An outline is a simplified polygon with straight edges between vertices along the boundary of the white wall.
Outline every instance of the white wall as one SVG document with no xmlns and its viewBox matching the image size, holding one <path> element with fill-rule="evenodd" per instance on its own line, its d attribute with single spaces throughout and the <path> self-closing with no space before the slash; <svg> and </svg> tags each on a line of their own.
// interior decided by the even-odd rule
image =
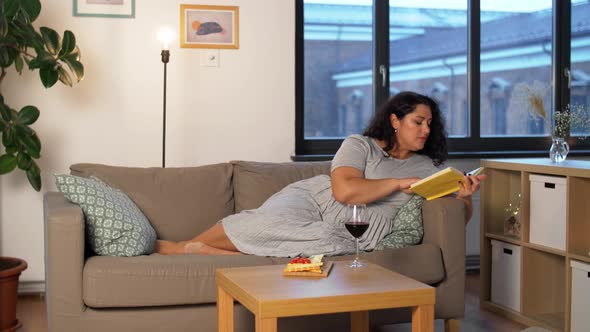
<svg viewBox="0 0 590 332">
<path fill-rule="evenodd" d="M 38 72 L 25 72 L 21 78 L 11 70 L 2 85 L 5 102 L 17 109 L 29 104 L 37 106 L 41 111 L 41 117 L 34 126 L 42 141 L 42 159 L 43 192 L 55 189 L 53 173 L 67 173 L 70 163 L 89 162 L 135 166 L 161 166 L 163 67 L 157 33 L 159 26 L 168 25 L 179 32 L 179 3 L 239 5 L 239 50 L 220 50 L 220 67 L 200 67 L 200 49 L 179 48 L 178 40 L 171 48 L 171 59 L 168 65 L 168 93 L 167 166 L 200 165 L 237 159 L 275 161 L 288 161 L 294 150 L 294 1 L 254 0 L 163 1 L 159 0 L 136 0 L 136 19 L 72 17 L 72 0 L 44 0 L 37 26 L 47 25 L 61 33 L 67 28 L 75 33 L 86 70 L 85 79 L 72 89 L 59 84 L 50 89 L 44 89 L 38 78 Z M 42 194 L 31 189 L 24 174 L 19 171 L 0 177 L 0 255 L 15 256 L 25 259 L 29 265 L 20 280 L 44 280 Z"/>
</svg>

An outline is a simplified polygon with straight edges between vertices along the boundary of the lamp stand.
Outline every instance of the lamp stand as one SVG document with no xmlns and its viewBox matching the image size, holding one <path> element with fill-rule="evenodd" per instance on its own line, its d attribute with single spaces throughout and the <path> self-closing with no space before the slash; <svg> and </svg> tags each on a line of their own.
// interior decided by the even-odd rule
<svg viewBox="0 0 590 332">
<path fill-rule="evenodd" d="M 166 94 L 167 72 L 167 63 L 169 62 L 170 54 L 170 50 L 162 50 L 161 55 L 161 61 L 163 62 L 164 66 L 163 92 L 163 120 L 162 155 L 162 168 L 165 168 L 166 144 Z"/>
</svg>

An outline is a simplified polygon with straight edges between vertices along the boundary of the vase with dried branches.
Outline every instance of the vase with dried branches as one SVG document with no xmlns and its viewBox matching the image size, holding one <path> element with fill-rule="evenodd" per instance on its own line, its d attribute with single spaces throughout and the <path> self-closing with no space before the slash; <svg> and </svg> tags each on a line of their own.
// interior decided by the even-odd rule
<svg viewBox="0 0 590 332">
<path fill-rule="evenodd" d="M 582 105 L 572 105 L 568 104 L 564 109 L 558 112 L 548 112 L 545 106 L 544 99 L 550 89 L 550 86 L 539 81 L 534 81 L 532 86 L 525 82 L 517 84 L 513 91 L 512 98 L 519 107 L 528 112 L 529 116 L 536 120 L 540 118 L 548 129 L 552 140 L 550 148 L 549 155 L 551 160 L 558 163 L 566 160 L 567 155 L 570 151 L 570 147 L 566 140 L 570 135 L 571 128 L 577 128 L 586 134 L 590 128 L 590 112 Z M 587 137 L 579 134 L 578 138 L 583 139 Z"/>
</svg>

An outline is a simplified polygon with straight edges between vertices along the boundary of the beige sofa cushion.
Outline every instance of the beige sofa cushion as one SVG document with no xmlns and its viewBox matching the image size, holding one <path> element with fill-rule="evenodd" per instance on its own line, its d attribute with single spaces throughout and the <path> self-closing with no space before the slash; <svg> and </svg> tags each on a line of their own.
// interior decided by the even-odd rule
<svg viewBox="0 0 590 332">
<path fill-rule="evenodd" d="M 216 303 L 215 269 L 220 268 L 245 266 L 268 265 L 272 264 L 272 260 L 266 257 L 243 255 L 204 256 L 196 255 L 165 255 L 153 254 L 149 256 L 123 257 L 93 256 L 86 261 L 83 272 L 83 300 L 88 307 L 99 308 L 126 307 L 141 307 L 209 303 Z"/>
<path fill-rule="evenodd" d="M 152 255 L 126 258 L 118 257 L 95 256 L 88 259 L 84 267 L 83 276 L 83 297 L 85 305 L 95 308 L 163 306 L 170 305 L 216 303 L 215 268 L 280 264 L 284 264 L 290 259 L 280 258 L 273 258 L 245 255 L 208 256 L 188 255 L 175 255 L 165 256 L 152 253 Z M 362 254 L 362 258 L 382 266 L 399 272 L 427 284 L 434 284 L 445 278 L 440 248 L 429 243 L 400 249 L 390 249 Z M 352 260 L 353 256 L 326 257 L 327 260 Z"/>
<path fill-rule="evenodd" d="M 276 163 L 264 162 L 232 161 L 234 168 L 233 181 L 235 205 L 235 211 L 238 212 L 245 210 L 257 208 L 267 199 L 272 195 L 291 183 L 318 175 L 323 174 L 330 174 L 330 161 L 318 162 L 296 162 Z"/>
<path fill-rule="evenodd" d="M 210 227 L 225 216 L 232 214 L 234 205 L 231 180 L 232 172 L 232 164 L 226 163 L 196 167 L 170 168 L 140 168 L 111 166 L 96 164 L 75 164 L 70 167 L 71 174 L 84 177 L 95 176 L 104 181 L 108 184 L 123 191 L 133 200 L 146 216 L 156 231 L 158 238 L 176 241 L 189 239 Z"/>
</svg>

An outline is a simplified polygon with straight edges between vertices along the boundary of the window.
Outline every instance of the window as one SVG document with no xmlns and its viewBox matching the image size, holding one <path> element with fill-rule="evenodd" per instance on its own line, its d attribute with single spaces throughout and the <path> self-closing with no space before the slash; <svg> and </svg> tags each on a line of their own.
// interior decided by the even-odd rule
<svg viewBox="0 0 590 332">
<path fill-rule="evenodd" d="M 523 82 L 531 84 L 536 80 L 549 87 L 552 81 L 552 28 L 553 8 L 551 0 L 524 1 L 528 5 L 514 10 L 514 3 L 494 0 L 481 0 L 480 23 L 480 83 L 481 95 L 491 94 L 491 98 L 480 98 L 480 126 L 481 136 L 486 138 L 547 136 L 543 122 L 530 117 L 526 109 L 522 109 L 522 103 L 510 103 L 510 91 L 518 84 Z M 545 97 L 545 105 L 551 105 L 551 88 Z M 494 11 L 503 13 L 494 17 L 484 14 Z"/>
<path fill-rule="evenodd" d="M 510 94 L 511 84 L 507 81 L 501 78 L 496 77 L 491 80 L 488 89 L 488 98 L 482 99 L 489 103 L 489 114 L 493 115 L 493 118 L 488 128 L 488 131 L 497 135 L 506 135 L 507 119 L 508 98 Z"/>
<path fill-rule="evenodd" d="M 362 130 L 367 124 L 372 115 L 373 101 L 371 82 L 371 69 L 373 61 L 370 55 L 373 47 L 373 23 L 372 6 L 362 5 L 368 2 L 365 0 L 356 1 L 350 1 L 349 5 L 335 4 L 330 1 L 299 1 L 297 5 L 302 14 L 298 14 L 299 45 L 298 50 L 304 52 L 299 56 L 303 58 L 302 66 L 298 68 L 298 73 L 303 67 L 303 97 L 300 101 L 302 110 L 302 136 L 307 140 L 316 140 L 323 141 L 333 139 L 340 140 L 344 137 Z M 354 73 L 354 62 L 363 59 L 363 73 Z M 363 85 L 356 84 L 361 81 Z"/>
<path fill-rule="evenodd" d="M 468 57 L 467 44 L 467 0 L 451 1 L 430 1 L 430 4 L 404 0 L 389 0 L 390 19 L 389 26 L 390 31 L 389 52 L 389 82 L 394 84 L 401 90 L 409 90 L 428 95 L 437 101 L 445 119 L 445 124 L 449 137 L 465 137 L 469 135 L 469 130 L 467 121 L 468 117 L 461 105 L 467 94 L 466 66 Z"/>
<path fill-rule="evenodd" d="M 539 156 L 546 156 L 549 145 L 549 130 L 542 121 L 534 120 L 511 102 L 512 90 L 518 83 L 539 81 L 549 85 L 554 82 L 546 96 L 545 104 L 551 110 L 561 111 L 569 104 L 590 107 L 590 25 L 585 18 L 590 17 L 590 2 L 579 0 L 566 1 L 536 0 L 509 1 L 487 0 L 422 1 L 390 0 L 296 0 L 296 155 L 331 155 L 337 150 L 343 138 L 353 133 L 362 133 L 377 106 L 398 91 L 410 90 L 429 95 L 438 101 L 445 118 L 451 153 L 459 156 L 515 154 L 525 155 L 532 150 Z M 573 153 L 590 147 L 590 140 L 578 140 L 574 136 L 590 134 L 571 124 Z"/>
<path fill-rule="evenodd" d="M 449 130 L 450 134 L 453 135 L 452 131 L 453 129 L 451 125 L 453 118 L 449 108 L 449 88 L 440 82 L 435 82 L 430 90 L 430 93 L 422 93 L 425 94 L 429 94 L 437 103 L 446 122 L 446 126 Z"/>
<path fill-rule="evenodd" d="M 571 88 L 570 103 L 574 112 L 586 111 L 581 117 L 588 119 L 589 115 L 587 111 L 590 109 L 590 37 L 588 33 L 588 18 L 590 15 L 590 6 L 587 1 L 578 0 L 572 1 L 571 16 L 571 29 L 570 33 L 571 37 L 570 45 L 571 53 L 570 60 L 571 64 L 570 83 Z M 590 130 L 585 130 L 578 125 L 573 124 L 570 128 L 570 134 L 573 136 L 577 135 L 582 136 L 590 135 Z"/>
</svg>

